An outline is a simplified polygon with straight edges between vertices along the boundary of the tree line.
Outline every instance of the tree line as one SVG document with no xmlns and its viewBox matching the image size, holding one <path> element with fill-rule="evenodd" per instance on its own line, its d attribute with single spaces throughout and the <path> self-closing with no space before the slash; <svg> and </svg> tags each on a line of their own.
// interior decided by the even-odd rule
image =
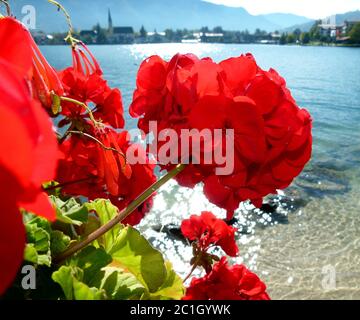
<svg viewBox="0 0 360 320">
<path fill-rule="evenodd" d="M 287 44 L 300 44 L 304 45 L 313 44 L 329 44 L 338 42 L 338 39 L 329 35 L 324 35 L 321 29 L 321 21 L 317 21 L 308 32 L 304 32 L 299 29 L 289 32 L 279 32 L 281 31 L 268 32 L 257 28 L 253 33 L 248 30 L 240 31 L 233 31 L 225 30 L 220 26 L 213 28 L 204 27 L 195 30 L 183 29 L 178 29 L 174 30 L 169 28 L 160 33 L 155 30 L 149 32 L 143 26 L 132 34 L 130 38 L 130 43 L 155 43 L 180 42 L 184 40 L 200 39 L 203 42 L 230 43 L 268 43 L 284 45 Z M 105 44 L 109 43 L 109 35 L 108 30 L 103 28 L 98 24 L 92 28 L 92 32 L 83 33 L 77 32 L 75 36 L 86 43 L 91 44 Z M 55 33 L 50 36 L 34 36 L 37 42 L 43 44 L 63 44 L 67 33 Z M 351 27 L 344 36 L 347 39 L 345 43 L 354 44 L 360 44 L 360 22 Z"/>
<path fill-rule="evenodd" d="M 286 33 L 282 33 L 279 44 L 301 44 L 305 45 L 310 44 L 335 44 L 341 42 L 347 44 L 360 44 L 360 21 L 354 24 L 350 24 L 348 29 L 345 33 L 341 33 L 341 37 L 333 36 L 329 33 L 322 31 L 321 20 L 318 20 L 314 24 L 308 32 L 303 32 L 299 29 L 296 29 L 292 32 Z"/>
</svg>

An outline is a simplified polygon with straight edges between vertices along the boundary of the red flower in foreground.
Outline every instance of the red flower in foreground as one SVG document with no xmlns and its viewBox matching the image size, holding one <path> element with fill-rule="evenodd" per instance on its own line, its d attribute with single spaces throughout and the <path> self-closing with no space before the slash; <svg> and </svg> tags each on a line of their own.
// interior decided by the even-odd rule
<svg viewBox="0 0 360 320">
<path fill-rule="evenodd" d="M 248 270 L 244 265 L 237 265 L 229 266 L 225 257 L 223 257 L 219 262 L 214 265 L 212 271 L 204 276 L 203 278 L 193 278 L 190 285 L 187 289 L 186 294 L 183 300 L 270 300 L 269 296 L 266 292 L 266 285 L 259 279 L 257 275 Z"/>
<path fill-rule="evenodd" d="M 221 247 L 229 256 L 236 256 L 239 250 L 235 241 L 235 233 L 236 229 L 232 227 L 227 225 L 223 220 L 216 218 L 216 216 L 210 212 L 202 212 L 200 216 L 192 215 L 189 219 L 183 220 L 181 226 L 181 230 L 184 236 L 193 241 L 196 240 L 199 246 L 202 251 L 206 251 L 211 244 L 217 245 Z"/>
<path fill-rule="evenodd" d="M 222 140 L 226 139 L 224 129 L 233 129 L 235 137 L 234 146 L 234 171 L 228 176 L 217 176 L 214 170 L 217 165 L 191 164 L 176 178 L 181 185 L 192 187 L 199 182 L 204 182 L 204 192 L 210 201 L 228 211 L 229 220 L 241 201 L 250 200 L 257 206 L 261 206 L 263 197 L 280 189 L 286 188 L 301 171 L 310 158 L 312 149 L 311 118 L 307 111 L 298 107 L 286 86 L 285 80 L 274 70 L 266 71 L 262 70 L 250 54 L 226 60 L 218 64 L 208 58 L 200 59 L 193 55 L 183 55 L 177 54 L 169 63 L 157 56 L 152 56 L 143 62 L 138 72 L 137 85 L 130 111 L 132 116 L 140 117 L 138 127 L 148 133 L 150 121 L 157 121 L 158 130 L 169 128 L 176 130 L 180 138 L 180 129 L 223 129 Z M 213 143 L 206 148 L 217 149 L 219 144 Z M 162 168 L 169 169 L 172 165 L 163 163 Z M 158 149 L 162 147 L 163 143 L 158 143 Z M 180 156 L 176 161 L 181 162 Z"/>
<path fill-rule="evenodd" d="M 16 69 L 26 72 L 24 75 L 31 81 L 32 90 L 34 97 L 40 101 L 45 108 L 49 109 L 52 105 L 52 93 L 59 95 L 63 95 L 63 90 L 61 82 L 55 70 L 50 65 L 45 58 L 36 44 L 30 33 L 19 21 L 10 18 L 6 18 L 0 31 L 1 37 L 5 41 L 2 45 L 1 56 L 14 65 Z M 12 33 L 14 29 L 18 29 L 15 35 L 14 32 L 11 40 L 14 42 L 10 43 L 10 39 L 6 37 L 7 34 Z M 27 48 L 30 44 L 31 50 L 28 56 L 24 57 L 24 49 L 27 53 Z M 30 63 L 32 64 L 32 68 L 25 70 Z"/>
<path fill-rule="evenodd" d="M 0 217 L 1 221 L 0 228 L 0 254 L 2 261 L 0 265 L 0 294 L 2 294 L 14 278 L 23 259 L 23 252 L 25 244 L 25 232 L 19 207 L 23 208 L 29 211 L 43 216 L 51 220 L 55 219 L 55 213 L 46 194 L 41 191 L 42 183 L 53 179 L 55 173 L 57 161 L 57 141 L 49 118 L 38 102 L 32 100 L 27 82 L 28 76 L 32 73 L 31 46 L 26 29 L 12 18 L 2 18 L 0 22 L 0 43 L 2 44 L 0 52 L 0 179 L 0 200 L 1 206 Z"/>
</svg>

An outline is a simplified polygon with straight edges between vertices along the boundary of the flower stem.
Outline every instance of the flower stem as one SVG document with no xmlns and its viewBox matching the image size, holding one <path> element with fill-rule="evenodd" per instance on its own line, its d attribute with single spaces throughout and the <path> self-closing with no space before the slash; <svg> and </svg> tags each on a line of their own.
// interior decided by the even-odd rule
<svg viewBox="0 0 360 320">
<path fill-rule="evenodd" d="M 89 106 L 88 106 L 84 103 L 74 99 L 66 97 L 60 96 L 62 97 L 59 97 L 61 101 L 63 101 L 73 103 L 82 107 L 86 109 L 88 112 L 90 120 L 94 123 L 95 126 L 97 126 L 99 122 L 95 119 L 91 110 Z"/>
<path fill-rule="evenodd" d="M 46 187 L 41 188 L 45 191 L 50 191 L 65 187 L 70 185 L 84 182 L 89 181 L 94 179 L 94 177 L 87 177 L 89 178 L 85 178 L 77 180 L 70 181 L 55 185 L 47 187 Z"/>
<path fill-rule="evenodd" d="M 124 154 L 118 150 L 114 148 L 105 146 L 101 141 L 89 134 L 85 133 L 81 131 L 77 131 L 69 130 L 68 133 L 71 134 L 76 134 L 87 137 L 88 138 L 93 140 L 99 144 L 104 150 L 111 151 L 115 152 L 119 154 L 124 158 L 124 159 L 126 163 L 126 158 Z"/>
<path fill-rule="evenodd" d="M 198 266 L 199 265 L 195 264 L 192 266 L 192 268 L 187 276 L 184 278 L 183 283 L 185 283 L 190 277 L 195 270 Z"/>
<path fill-rule="evenodd" d="M 110 230 L 116 225 L 122 221 L 127 217 L 142 204 L 155 193 L 158 189 L 185 169 L 186 165 L 182 164 L 178 164 L 174 169 L 170 171 L 151 186 L 147 189 L 136 199 L 126 208 L 119 212 L 116 217 L 115 217 L 107 223 L 86 237 L 81 241 L 75 244 L 66 250 L 53 260 L 58 263 L 66 259 L 85 247 L 89 244 L 103 235 Z"/>
<path fill-rule="evenodd" d="M 68 25 L 68 29 L 69 27 L 67 38 L 66 36 L 65 41 L 69 41 L 72 46 L 73 46 L 79 41 L 73 37 L 73 31 L 74 31 L 70 16 L 66 9 L 57 1 L 53 0 L 48 0 L 49 3 L 54 5 L 59 9 L 57 10 L 62 11 L 65 16 Z"/>
<path fill-rule="evenodd" d="M 6 8 L 7 14 L 7 16 L 11 16 L 11 9 L 9 4 L 7 0 L 0 0 L 0 2 L 4 4 Z"/>
</svg>

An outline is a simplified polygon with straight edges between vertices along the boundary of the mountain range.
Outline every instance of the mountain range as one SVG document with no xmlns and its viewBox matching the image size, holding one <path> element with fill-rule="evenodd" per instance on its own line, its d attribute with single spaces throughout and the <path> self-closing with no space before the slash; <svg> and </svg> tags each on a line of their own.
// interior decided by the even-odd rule
<svg viewBox="0 0 360 320">
<path fill-rule="evenodd" d="M 143 24 L 148 31 L 161 31 L 167 28 L 178 29 L 198 29 L 204 26 L 211 28 L 221 26 L 226 30 L 248 30 L 252 32 L 257 28 L 268 31 L 280 30 L 296 24 L 300 25 L 311 21 L 310 19 L 292 14 L 279 13 L 263 15 L 252 15 L 243 8 L 237 8 L 214 4 L 200 0 L 84 0 L 59 0 L 71 15 L 75 29 L 83 30 L 92 28 L 97 23 L 107 27 L 109 8 L 111 12 L 114 26 L 131 26 L 138 31 Z M 36 28 L 48 32 L 66 31 L 66 20 L 58 13 L 56 8 L 45 0 L 10 0 L 15 15 L 20 19 L 25 15 L 21 11 L 25 5 L 33 5 L 36 10 Z"/>
<path fill-rule="evenodd" d="M 346 21 L 360 21 L 360 10 L 356 10 L 358 11 L 353 11 L 341 14 L 336 14 L 335 17 L 336 24 L 339 25 L 343 24 Z M 295 29 L 299 29 L 304 32 L 308 32 L 314 24 L 315 21 L 311 21 L 301 24 L 296 24 L 290 27 L 284 29 L 283 31 L 291 32 L 295 30 Z"/>
</svg>

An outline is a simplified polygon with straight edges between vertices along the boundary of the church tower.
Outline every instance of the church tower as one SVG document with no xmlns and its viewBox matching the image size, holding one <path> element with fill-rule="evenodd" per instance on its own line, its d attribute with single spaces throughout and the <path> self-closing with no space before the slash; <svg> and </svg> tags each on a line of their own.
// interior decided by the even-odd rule
<svg viewBox="0 0 360 320">
<path fill-rule="evenodd" d="M 111 13 L 110 9 L 108 9 L 108 30 L 109 34 L 113 34 L 113 25 Z"/>
</svg>

